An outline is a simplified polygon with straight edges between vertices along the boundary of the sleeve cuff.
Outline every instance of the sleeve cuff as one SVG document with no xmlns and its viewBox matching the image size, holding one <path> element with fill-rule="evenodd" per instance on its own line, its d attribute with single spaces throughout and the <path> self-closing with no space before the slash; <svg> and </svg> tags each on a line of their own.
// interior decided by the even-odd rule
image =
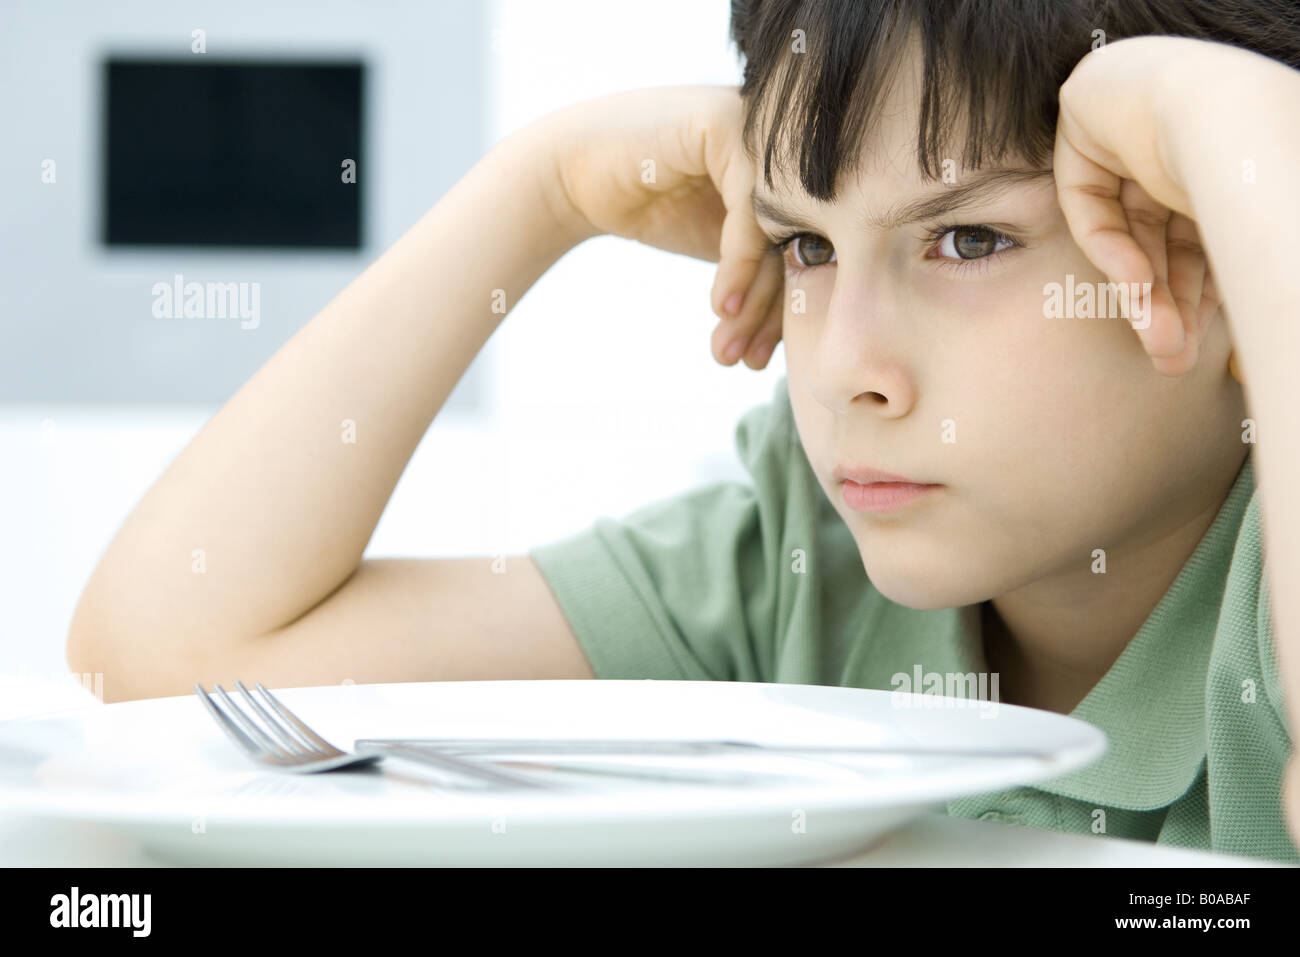
<svg viewBox="0 0 1300 957">
<path fill-rule="evenodd" d="M 549 586 L 584 651 L 597 679 L 638 679 L 689 680 L 691 676 L 677 663 L 640 595 L 623 574 L 613 553 L 599 538 L 599 521 L 595 527 L 576 535 L 535 547 L 528 552 Z"/>
</svg>

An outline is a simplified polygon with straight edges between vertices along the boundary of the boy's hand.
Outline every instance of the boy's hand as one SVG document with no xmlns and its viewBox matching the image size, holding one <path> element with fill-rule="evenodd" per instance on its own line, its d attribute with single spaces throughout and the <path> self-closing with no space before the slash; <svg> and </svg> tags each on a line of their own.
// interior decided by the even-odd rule
<svg viewBox="0 0 1300 957">
<path fill-rule="evenodd" d="M 608 233 L 719 264 L 711 295 L 711 308 L 722 320 L 713 333 L 713 355 L 725 365 L 743 356 L 752 368 L 762 367 L 781 336 L 784 272 L 779 256 L 768 253 L 768 244 L 753 217 L 751 195 L 754 182 L 752 166 L 740 143 L 744 111 L 736 86 L 671 86 L 625 92 L 565 107 L 548 117 L 558 176 L 583 238 Z M 738 315 L 732 316 L 725 306 L 743 298 Z M 727 350 L 735 342 L 745 349 L 729 357 Z"/>
<path fill-rule="evenodd" d="M 1205 330 L 1222 306 L 1196 224 L 1190 199 L 1162 155 L 1157 114 L 1161 76 L 1166 76 L 1171 59 L 1188 55 L 1187 45 L 1204 46 L 1203 41 L 1161 36 L 1128 38 L 1099 48 L 1082 59 L 1062 87 L 1054 153 L 1054 172 L 1060 205 L 1078 246 L 1112 283 L 1152 283 L 1147 315 L 1132 324 L 1159 373 L 1179 376 L 1194 367 Z"/>
</svg>

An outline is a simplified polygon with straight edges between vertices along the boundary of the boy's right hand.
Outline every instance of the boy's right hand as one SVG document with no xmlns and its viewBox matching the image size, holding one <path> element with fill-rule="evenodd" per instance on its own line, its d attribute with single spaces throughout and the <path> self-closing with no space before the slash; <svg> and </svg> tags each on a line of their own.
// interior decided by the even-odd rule
<svg viewBox="0 0 1300 957">
<path fill-rule="evenodd" d="M 671 86 L 628 91 L 568 106 L 546 117 L 562 191 L 585 236 L 610 234 L 632 239 L 671 252 L 719 263 L 711 294 L 711 308 L 721 319 L 712 336 L 712 353 L 721 364 L 730 365 L 743 355 L 750 368 L 763 368 L 782 335 L 784 267 L 754 219 L 752 210 L 753 166 L 742 145 L 743 109 L 736 86 Z M 739 293 L 744 299 L 736 316 L 724 307 Z M 733 343 L 744 349 L 728 356 Z"/>
</svg>

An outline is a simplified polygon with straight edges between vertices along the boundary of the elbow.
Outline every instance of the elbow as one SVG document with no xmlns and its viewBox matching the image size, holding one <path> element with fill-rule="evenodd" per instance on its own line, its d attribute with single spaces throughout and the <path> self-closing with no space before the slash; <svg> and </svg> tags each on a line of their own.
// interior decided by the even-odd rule
<svg viewBox="0 0 1300 957">
<path fill-rule="evenodd" d="M 79 609 L 75 614 L 66 634 L 64 654 L 66 665 L 71 673 L 80 677 L 83 687 L 94 689 L 98 687 L 104 703 L 110 703 L 109 683 L 102 678 L 106 670 L 103 644 L 97 640 L 98 636 L 88 627 Z M 102 676 L 95 682 L 96 674 Z"/>
<path fill-rule="evenodd" d="M 111 631 L 102 617 L 89 613 L 83 600 L 74 612 L 65 637 L 65 662 L 70 672 L 80 677 L 83 686 L 94 690 L 102 703 L 113 703 L 153 696 L 139 681 L 137 671 L 121 652 L 121 644 L 110 639 Z"/>
<path fill-rule="evenodd" d="M 140 622 L 128 623 L 118 616 L 106 614 L 83 596 L 68 627 L 65 642 L 65 660 L 70 672 L 78 675 L 83 686 L 96 689 L 97 698 L 107 704 L 144 699 L 190 695 L 194 693 L 194 684 L 210 680 L 215 666 L 210 656 L 200 656 L 178 644 L 161 638 L 159 629 Z"/>
</svg>

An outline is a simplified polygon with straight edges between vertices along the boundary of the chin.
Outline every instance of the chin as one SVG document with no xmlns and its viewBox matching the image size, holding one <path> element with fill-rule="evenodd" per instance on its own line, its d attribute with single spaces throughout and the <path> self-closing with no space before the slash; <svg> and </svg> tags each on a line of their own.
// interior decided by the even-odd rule
<svg viewBox="0 0 1300 957">
<path fill-rule="evenodd" d="M 921 567 L 910 570 L 906 567 L 876 568 L 874 572 L 864 555 L 863 566 L 871 585 L 885 597 L 896 604 L 919 610 L 932 610 L 958 607 L 982 601 L 988 597 L 988 591 L 977 583 L 962 581 L 937 562 L 921 563 Z"/>
<path fill-rule="evenodd" d="M 950 600 L 940 591 L 924 587 L 924 583 L 912 582 L 903 583 L 900 587 L 894 587 L 894 582 L 884 582 L 871 578 L 872 585 L 886 598 L 898 605 L 918 610 L 932 610 L 955 607 L 966 603 Z"/>
</svg>

